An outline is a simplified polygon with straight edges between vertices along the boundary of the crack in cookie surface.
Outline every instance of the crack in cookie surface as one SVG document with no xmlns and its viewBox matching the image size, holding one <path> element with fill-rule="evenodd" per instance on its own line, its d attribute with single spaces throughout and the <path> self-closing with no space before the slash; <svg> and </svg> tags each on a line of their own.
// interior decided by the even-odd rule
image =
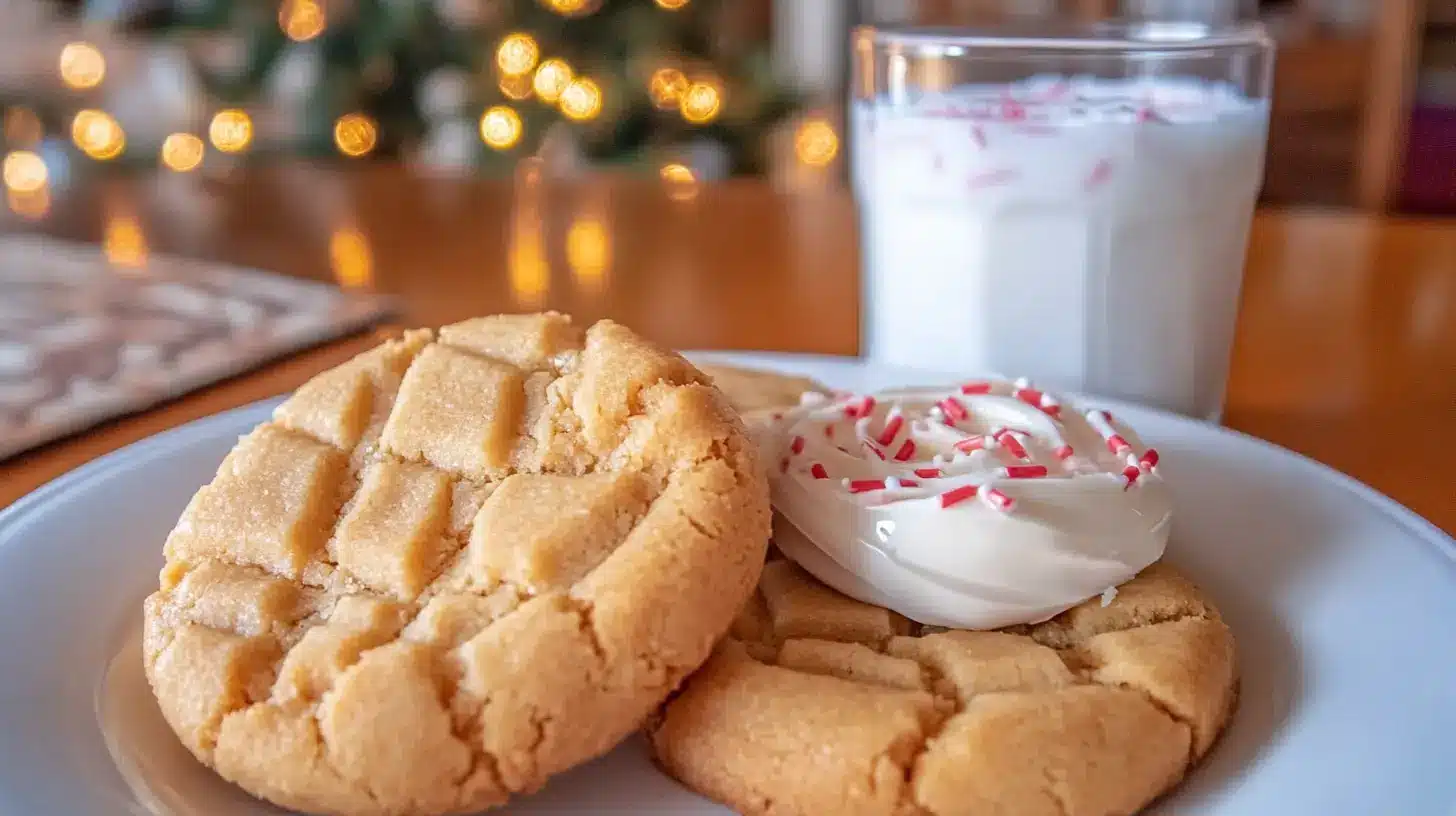
<svg viewBox="0 0 1456 816">
<path fill-rule="evenodd" d="M 706 656 L 755 582 L 767 536 L 767 488 L 739 419 L 688 363 L 605 321 L 583 333 L 558 315 L 487 317 L 431 332 L 412 332 L 311 380 L 227 458 L 216 479 L 194 499 L 169 540 L 162 586 L 146 603 L 146 670 L 168 721 L 194 754 L 255 794 L 300 810 L 357 813 L 440 813 L 489 807 L 613 746 Z M 688 615 L 675 608 L 700 588 L 717 596 Z"/>
</svg>

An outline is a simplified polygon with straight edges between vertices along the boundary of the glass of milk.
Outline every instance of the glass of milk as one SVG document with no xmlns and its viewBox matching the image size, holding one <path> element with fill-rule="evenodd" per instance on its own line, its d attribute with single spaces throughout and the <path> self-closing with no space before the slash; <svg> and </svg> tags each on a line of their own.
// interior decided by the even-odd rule
<svg viewBox="0 0 1456 816">
<path fill-rule="evenodd" d="M 873 360 L 936 370 L 1026 376 L 1045 386 L 1122 398 L 1216 421 L 1221 415 L 1251 218 L 1262 180 L 1273 57 L 1272 43 L 1258 24 L 1155 19 L 1058 30 L 996 31 L 863 28 L 855 31 L 851 145 L 855 191 L 860 213 L 865 304 L 863 350 Z"/>
</svg>

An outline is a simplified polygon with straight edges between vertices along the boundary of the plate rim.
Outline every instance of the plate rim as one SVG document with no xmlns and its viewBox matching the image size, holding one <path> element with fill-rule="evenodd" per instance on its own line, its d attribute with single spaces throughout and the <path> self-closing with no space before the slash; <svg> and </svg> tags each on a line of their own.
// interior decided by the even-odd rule
<svg viewBox="0 0 1456 816">
<path fill-rule="evenodd" d="M 1310 457 L 1242 431 L 1149 406 L 1068 391 L 1067 396 L 1074 400 L 1155 415 L 1158 419 L 1240 439 L 1273 454 L 1291 457 L 1299 466 L 1316 473 L 1370 505 L 1441 555 L 1450 567 L 1456 567 L 1456 538 L 1396 499 L 1381 492 L 1352 475 Z M 131 459 L 171 445 L 182 444 L 185 438 L 209 432 L 213 426 L 225 425 L 239 416 L 259 411 L 282 400 L 287 392 L 200 417 L 135 441 L 54 477 L 0 511 L 0 543 L 4 542 L 10 529 L 58 494 L 95 478 Z M 691 360 L 717 358 L 731 364 L 736 357 L 763 360 L 816 362 L 840 365 L 875 365 L 863 357 L 746 350 L 692 350 L 680 352 Z M 911 372 L 931 378 L 954 378 L 958 375 L 897 366 L 885 366 L 891 370 Z"/>
</svg>

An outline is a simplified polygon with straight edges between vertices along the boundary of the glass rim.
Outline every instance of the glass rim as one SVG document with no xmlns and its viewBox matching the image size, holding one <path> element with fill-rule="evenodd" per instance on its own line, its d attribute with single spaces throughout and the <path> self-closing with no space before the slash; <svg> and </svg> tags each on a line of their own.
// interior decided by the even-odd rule
<svg viewBox="0 0 1456 816">
<path fill-rule="evenodd" d="M 1191 21 L 1143 21 L 1111 20 L 1092 24 L 1013 24 L 985 27 L 944 27 L 901 25 L 862 25 L 855 28 L 853 38 L 857 49 L 873 48 L 906 51 L 925 56 L 971 57 L 968 50 L 1119 54 L 1171 54 L 1211 49 L 1255 46 L 1266 48 L 1274 44 L 1264 24 L 1256 22 L 1239 22 L 1217 25 Z M 1015 54 L 1002 54 L 1011 59 Z"/>
</svg>

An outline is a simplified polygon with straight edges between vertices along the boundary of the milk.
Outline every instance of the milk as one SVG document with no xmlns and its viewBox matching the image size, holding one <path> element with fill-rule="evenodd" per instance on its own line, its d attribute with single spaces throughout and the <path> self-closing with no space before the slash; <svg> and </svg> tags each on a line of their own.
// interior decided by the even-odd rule
<svg viewBox="0 0 1456 816">
<path fill-rule="evenodd" d="M 910 99 L 879 98 L 854 102 L 856 185 L 864 246 L 865 352 L 874 360 L 935 370 L 1026 375 L 1048 386 L 1132 400 L 1215 420 L 1221 411 L 1251 216 L 1261 181 L 1268 119 L 1267 103 L 1243 99 L 1230 86 L 1198 80 L 1112 81 L 1078 78 L 1043 77 L 1009 86 L 970 86 Z"/>
</svg>

